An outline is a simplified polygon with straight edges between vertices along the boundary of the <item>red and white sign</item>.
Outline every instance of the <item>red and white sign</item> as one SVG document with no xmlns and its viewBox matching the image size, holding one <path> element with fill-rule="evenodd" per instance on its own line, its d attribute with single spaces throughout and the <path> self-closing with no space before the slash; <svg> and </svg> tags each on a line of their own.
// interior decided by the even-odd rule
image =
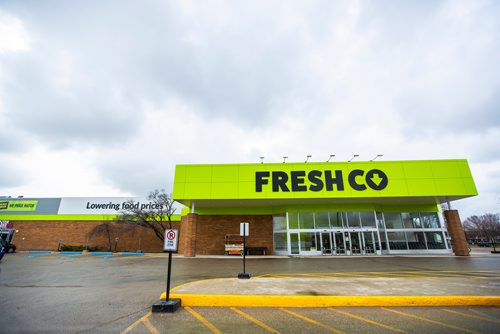
<svg viewBox="0 0 500 334">
<path fill-rule="evenodd" d="M 164 250 L 167 251 L 177 251 L 178 237 L 178 230 L 176 229 L 165 230 L 164 246 Z"/>
</svg>

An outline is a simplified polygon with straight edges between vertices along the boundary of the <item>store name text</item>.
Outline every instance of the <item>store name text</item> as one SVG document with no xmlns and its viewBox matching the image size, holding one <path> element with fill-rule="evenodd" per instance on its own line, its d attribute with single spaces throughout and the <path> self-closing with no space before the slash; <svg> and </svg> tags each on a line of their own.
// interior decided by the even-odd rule
<svg viewBox="0 0 500 334">
<path fill-rule="evenodd" d="M 333 192 L 334 188 L 338 191 L 345 191 L 343 172 L 340 170 L 333 171 L 329 170 L 322 171 L 318 170 L 312 170 L 307 173 L 304 171 L 293 171 L 289 172 L 279 171 L 267 172 L 269 171 L 260 172 L 256 172 L 255 186 L 256 192 L 262 192 L 265 185 L 271 184 L 273 192 L 303 192 L 310 191 L 317 192 L 325 190 Z M 372 169 L 366 172 L 360 169 L 354 169 L 348 175 L 347 182 L 351 188 L 357 191 L 367 190 L 368 188 L 379 191 L 385 189 L 388 184 L 388 177 L 384 172 L 378 169 Z"/>
</svg>

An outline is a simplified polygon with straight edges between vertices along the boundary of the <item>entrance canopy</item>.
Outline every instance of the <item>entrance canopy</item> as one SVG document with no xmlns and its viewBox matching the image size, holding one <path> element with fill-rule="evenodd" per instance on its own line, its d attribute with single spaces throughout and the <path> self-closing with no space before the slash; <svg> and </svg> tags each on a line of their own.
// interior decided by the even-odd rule
<svg viewBox="0 0 500 334">
<path fill-rule="evenodd" d="M 174 180 L 173 199 L 189 207 L 194 208 L 196 213 L 217 214 L 271 214 L 294 210 L 302 211 L 338 209 L 342 211 L 368 211 L 372 210 L 389 211 L 435 211 L 438 204 L 478 195 L 468 164 L 466 160 L 417 160 L 411 161 L 342 162 L 322 163 L 292 163 L 177 165 Z"/>
</svg>

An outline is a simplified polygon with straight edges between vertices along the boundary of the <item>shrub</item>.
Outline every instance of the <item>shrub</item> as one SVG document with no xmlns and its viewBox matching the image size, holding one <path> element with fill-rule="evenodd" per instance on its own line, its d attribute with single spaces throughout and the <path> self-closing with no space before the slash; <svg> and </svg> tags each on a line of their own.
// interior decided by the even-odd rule
<svg viewBox="0 0 500 334">
<path fill-rule="evenodd" d="M 85 246 L 83 245 L 65 245 L 63 244 L 60 249 L 62 251 L 83 251 L 85 250 Z M 88 251 L 94 251 L 98 250 L 98 247 L 94 246 L 95 247 L 89 246 L 87 248 Z"/>
</svg>

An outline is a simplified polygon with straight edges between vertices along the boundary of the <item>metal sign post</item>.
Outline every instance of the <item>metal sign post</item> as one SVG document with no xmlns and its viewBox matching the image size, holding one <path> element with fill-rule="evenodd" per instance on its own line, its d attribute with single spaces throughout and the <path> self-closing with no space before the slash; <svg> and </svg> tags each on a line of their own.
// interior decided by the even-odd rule
<svg viewBox="0 0 500 334">
<path fill-rule="evenodd" d="M 249 223 L 248 223 L 242 222 L 244 223 L 240 223 L 240 236 L 243 236 L 243 272 L 238 274 L 238 278 L 241 279 L 248 279 L 252 276 L 248 273 L 246 273 L 246 237 L 249 236 Z"/>
<path fill-rule="evenodd" d="M 172 251 L 178 250 L 177 249 L 177 230 L 170 230 L 166 232 L 165 237 L 165 250 L 168 250 L 168 263 L 167 280 L 166 297 L 165 301 L 168 302 L 170 298 L 169 299 L 170 293 L 171 269 L 172 257 Z"/>
<path fill-rule="evenodd" d="M 165 231 L 164 244 L 164 250 L 169 252 L 168 253 L 167 284 L 166 289 L 166 295 L 165 300 L 160 300 L 152 306 L 152 312 L 166 312 L 171 313 L 176 311 L 181 305 L 181 299 L 170 299 L 170 284 L 171 278 L 172 256 L 172 251 L 177 251 L 178 237 L 178 230 L 174 229 L 169 230 Z"/>
</svg>

